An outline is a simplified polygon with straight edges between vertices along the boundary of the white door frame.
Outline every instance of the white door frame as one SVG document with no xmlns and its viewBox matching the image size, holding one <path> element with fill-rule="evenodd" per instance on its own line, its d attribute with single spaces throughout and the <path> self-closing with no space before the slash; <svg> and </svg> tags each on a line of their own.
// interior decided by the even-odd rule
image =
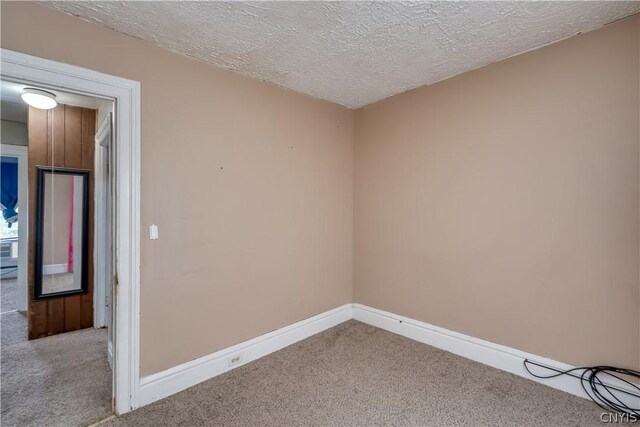
<svg viewBox="0 0 640 427">
<path fill-rule="evenodd" d="M 28 254 L 28 234 L 29 230 L 28 211 L 28 147 L 4 144 L 0 144 L 0 154 L 18 158 L 18 225 L 19 229 L 18 234 L 18 269 L 17 280 L 16 307 L 18 311 L 23 311 L 27 310 L 27 287 L 28 264 L 27 260 Z"/>
<path fill-rule="evenodd" d="M 117 256 L 115 264 L 116 281 L 115 306 L 113 390 L 114 409 L 119 415 L 138 407 L 139 383 L 139 347 L 140 237 L 140 83 L 122 78 L 71 65 L 48 60 L 12 51 L 0 49 L 0 75 L 2 79 L 48 88 L 113 100 L 115 109 L 113 129 L 115 157 L 113 175 L 115 179 L 116 229 L 115 247 Z"/>
<path fill-rule="evenodd" d="M 94 208 L 95 215 L 94 222 L 94 300 L 94 328 L 107 327 L 106 312 L 107 283 L 112 284 L 112 278 L 107 278 L 105 273 L 108 267 L 107 257 L 111 257 L 109 241 L 112 223 L 106 224 L 110 216 L 106 212 L 111 187 L 106 164 L 108 160 L 105 154 L 110 153 L 111 127 L 111 115 L 110 113 L 100 125 L 95 135 L 95 157 L 94 180 L 95 185 L 94 196 L 95 201 Z"/>
</svg>

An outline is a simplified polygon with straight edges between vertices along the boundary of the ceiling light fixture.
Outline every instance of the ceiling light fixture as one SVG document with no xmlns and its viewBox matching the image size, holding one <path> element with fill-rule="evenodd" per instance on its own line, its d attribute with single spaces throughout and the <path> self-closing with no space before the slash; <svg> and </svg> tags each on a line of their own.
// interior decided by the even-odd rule
<svg viewBox="0 0 640 427">
<path fill-rule="evenodd" d="M 29 105 L 35 108 L 42 109 L 51 109 L 57 106 L 56 95 L 50 92 L 45 91 L 40 89 L 32 88 L 24 88 L 22 96 L 23 101 Z"/>
</svg>

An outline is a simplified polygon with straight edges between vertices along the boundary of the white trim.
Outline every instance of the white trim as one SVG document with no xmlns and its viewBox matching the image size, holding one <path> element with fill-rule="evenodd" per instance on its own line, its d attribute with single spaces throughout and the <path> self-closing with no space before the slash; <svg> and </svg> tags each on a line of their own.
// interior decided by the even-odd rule
<svg viewBox="0 0 640 427">
<path fill-rule="evenodd" d="M 524 369 L 524 360 L 528 359 L 548 367 L 562 371 L 574 368 L 570 365 L 547 358 L 442 328 L 423 322 L 356 303 L 353 307 L 353 319 L 432 346 L 487 365 L 583 398 L 588 398 L 577 378 L 564 375 L 551 379 L 539 379 L 532 376 Z M 633 391 L 630 387 L 609 377 L 606 383 L 631 392 Z M 541 368 L 531 371 L 544 375 L 549 375 L 555 372 Z M 628 404 L 637 406 L 637 400 L 633 403 L 630 395 Z"/>
<path fill-rule="evenodd" d="M 77 261 L 82 259 L 83 225 L 82 220 L 84 207 L 84 192 L 82 186 L 87 184 L 83 177 L 79 176 L 73 176 L 72 179 L 74 183 L 73 200 L 73 204 L 71 208 L 73 221 L 72 220 L 71 228 L 72 256 L 72 260 L 76 260 L 76 263 L 72 266 L 73 284 L 79 284 L 82 282 L 83 269 L 82 263 L 77 262 Z"/>
<path fill-rule="evenodd" d="M 107 307 L 106 303 L 107 295 L 111 295 L 111 292 L 107 292 L 107 288 L 112 286 L 113 273 L 111 271 L 110 261 L 112 256 L 110 240 L 112 227 L 111 216 L 107 211 L 109 205 L 110 183 L 107 164 L 110 153 L 111 131 L 111 114 L 108 114 L 99 128 L 94 139 L 95 146 L 94 185 L 94 276 L 94 328 L 108 327 L 107 322 Z"/>
<path fill-rule="evenodd" d="M 60 274 L 67 273 L 68 271 L 68 265 L 67 263 L 64 263 L 60 264 L 53 264 L 43 265 L 43 269 L 42 272 L 44 275 L 53 274 Z"/>
<path fill-rule="evenodd" d="M 110 145 L 111 141 L 111 112 L 105 118 L 95 134 L 95 142 L 99 145 L 105 147 Z"/>
<path fill-rule="evenodd" d="M 143 377 L 140 382 L 140 391 L 139 402 L 142 406 L 172 395 L 211 378 L 288 346 L 346 321 L 352 318 L 352 303 L 337 308 L 271 332 L 200 358 L 152 375 Z M 230 367 L 230 358 L 240 355 L 240 362 Z"/>
<path fill-rule="evenodd" d="M 458 355 L 583 398 L 588 398 L 577 378 L 566 376 L 562 376 L 552 379 L 538 379 L 530 375 L 524 368 L 523 361 L 527 359 L 560 371 L 575 368 L 570 365 L 540 356 L 452 331 L 426 323 L 359 304 L 348 304 L 244 342 L 221 350 L 200 358 L 142 378 L 140 382 L 139 404 L 143 406 L 172 395 L 230 370 L 257 359 L 353 318 L 359 321 Z M 604 382 L 630 392 L 635 392 L 629 386 L 608 376 Z M 629 405 L 638 405 L 632 396 L 623 396 Z M 552 373 L 539 367 L 535 372 L 545 375 Z M 240 358 L 240 363 L 230 365 L 231 358 Z"/>
<path fill-rule="evenodd" d="M 115 101 L 114 130 L 116 165 L 116 218 L 117 233 L 115 242 L 117 257 L 115 269 L 118 279 L 118 290 L 115 294 L 115 322 L 114 387 L 115 411 L 120 414 L 136 408 L 139 377 L 139 337 L 140 203 L 140 83 L 114 76 L 67 64 L 52 61 L 8 50 L 0 49 L 1 64 L 0 71 L 2 79 L 35 85 L 39 87 L 76 93 Z"/>
<path fill-rule="evenodd" d="M 110 368 L 113 370 L 113 346 L 111 341 L 108 341 L 107 346 L 107 360 Z"/>
<path fill-rule="evenodd" d="M 27 283 L 28 271 L 28 235 L 29 231 L 28 210 L 28 147 L 5 144 L 0 144 L 0 151 L 2 155 L 18 158 L 18 230 L 18 282 L 16 296 L 16 309 L 19 311 L 26 311 L 28 302 L 28 287 Z"/>
</svg>

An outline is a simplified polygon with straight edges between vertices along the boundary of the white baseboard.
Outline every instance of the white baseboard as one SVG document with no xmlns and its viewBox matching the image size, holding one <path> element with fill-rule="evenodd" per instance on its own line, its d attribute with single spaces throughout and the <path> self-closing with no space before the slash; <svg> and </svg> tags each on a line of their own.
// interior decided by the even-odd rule
<svg viewBox="0 0 640 427">
<path fill-rule="evenodd" d="M 68 271 L 68 266 L 67 262 L 62 264 L 57 264 L 43 265 L 43 274 L 47 275 L 50 274 L 58 274 L 67 273 Z"/>
<path fill-rule="evenodd" d="M 582 387 L 579 379 L 567 376 L 562 376 L 551 379 L 538 379 L 530 375 L 524 368 L 523 363 L 525 359 L 559 370 L 572 370 L 573 366 L 550 359 L 452 331 L 423 322 L 359 304 L 347 304 L 337 308 L 197 359 L 174 367 L 164 371 L 141 378 L 139 393 L 139 406 L 143 406 L 182 391 L 190 387 L 288 346 L 353 318 L 359 321 L 493 367 L 584 398 L 589 398 Z M 633 390 L 621 382 L 609 377 L 606 383 L 628 391 Z M 552 373 L 542 368 L 532 371 L 545 375 Z M 630 397 L 629 404 L 637 406 L 637 399 Z M 230 364 L 231 359 L 240 356 L 239 362 Z"/>
<path fill-rule="evenodd" d="M 139 406 L 143 406 L 184 390 L 199 383 L 255 360 L 351 319 L 352 315 L 352 303 L 337 308 L 282 328 L 189 362 L 174 367 L 164 371 L 141 378 L 139 395 Z M 230 359 L 240 355 L 240 361 L 230 366 Z"/>
<path fill-rule="evenodd" d="M 360 304 L 353 304 L 353 318 L 362 322 L 432 346 L 507 372 L 529 379 L 583 398 L 588 398 L 579 379 L 565 375 L 550 379 L 539 379 L 530 375 L 524 367 L 524 360 L 528 359 L 537 363 L 562 371 L 574 368 L 574 366 L 498 344 L 452 331 L 426 323 L 373 308 Z M 608 376 L 606 383 L 627 391 L 633 391 L 630 387 Z M 539 375 L 549 375 L 554 372 L 541 368 L 531 370 Z M 623 396 L 630 399 L 628 403 L 637 407 L 637 399 L 630 396 Z"/>
</svg>

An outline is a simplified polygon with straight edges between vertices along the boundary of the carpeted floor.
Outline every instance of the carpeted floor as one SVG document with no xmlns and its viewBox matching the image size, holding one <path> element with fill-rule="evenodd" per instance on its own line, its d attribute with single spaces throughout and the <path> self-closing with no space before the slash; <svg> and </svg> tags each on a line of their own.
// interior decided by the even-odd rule
<svg viewBox="0 0 640 427">
<path fill-rule="evenodd" d="M 17 278 L 4 278 L 0 280 L 0 313 L 16 310 L 17 286 Z M 65 290 L 69 290 L 74 288 L 73 279 L 73 273 L 65 273 L 61 274 L 43 275 L 43 292 L 48 293 L 57 292 Z"/>
<path fill-rule="evenodd" d="M 514 426 L 578 426 L 601 425 L 599 417 L 602 410 L 591 402 L 373 327 L 351 320 L 336 327 L 170 397 L 120 417 L 104 422 L 105 426 L 214 426 L 331 425 L 482 426 L 495 425 Z"/>
<path fill-rule="evenodd" d="M 10 347 L 16 344 L 24 343 L 28 341 L 28 329 L 26 312 L 19 312 L 15 310 L 11 312 L 6 312 L 0 315 L 0 338 L 1 344 L 0 361 L 6 357 L 8 357 L 8 353 L 5 355 L 5 348 L 9 353 Z"/>
<path fill-rule="evenodd" d="M 17 278 L 4 278 L 0 280 L 0 313 L 16 310 L 16 300 L 17 282 Z"/>
<path fill-rule="evenodd" d="M 7 427 L 20 426 L 69 426 L 85 426 L 105 418 L 111 414 L 111 375 L 106 356 L 107 329 L 86 329 L 31 341 L 27 340 L 27 321 L 25 313 L 14 311 L 0 315 L 1 350 L 0 355 L 0 424 Z"/>
</svg>

